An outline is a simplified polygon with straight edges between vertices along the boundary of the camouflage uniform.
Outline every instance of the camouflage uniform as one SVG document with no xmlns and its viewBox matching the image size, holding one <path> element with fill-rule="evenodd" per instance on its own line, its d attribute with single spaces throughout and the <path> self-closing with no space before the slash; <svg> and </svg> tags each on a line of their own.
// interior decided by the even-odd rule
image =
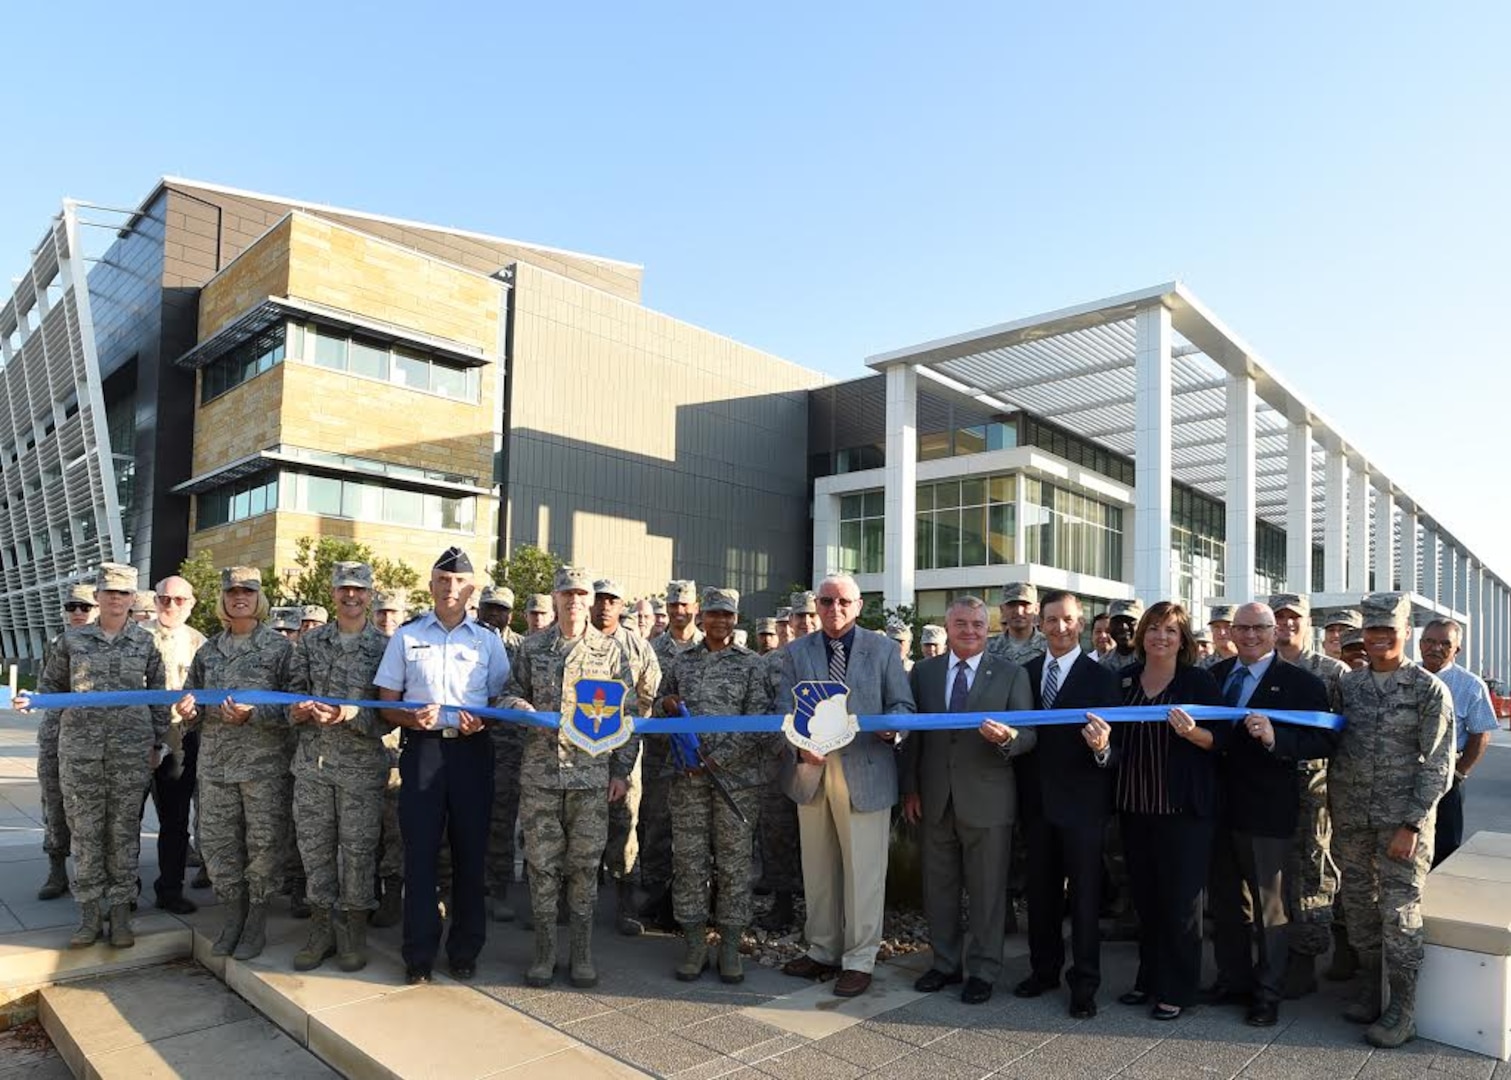
<svg viewBox="0 0 1511 1080">
<path fill-rule="evenodd" d="M 142 797 L 151 776 L 150 754 L 169 729 L 168 706 L 85 707 L 57 710 L 59 777 L 75 862 L 74 897 L 82 905 L 103 903 L 113 909 L 133 902 L 137 891 Z M 90 692 L 166 689 L 164 666 L 150 634 L 129 619 L 121 631 L 109 638 L 96 624 L 69 629 L 55 641 L 39 684 L 40 693 Z"/>
<path fill-rule="evenodd" d="M 1450 694 L 1438 678 L 1408 659 L 1379 686 L 1371 669 L 1347 672 L 1339 681 L 1343 711 L 1348 720 L 1329 766 L 1329 802 L 1333 825 L 1332 848 L 1341 879 L 1341 893 L 1352 942 L 1361 955 L 1384 953 L 1390 971 L 1414 974 L 1420 967 L 1425 949 L 1420 904 L 1422 887 L 1431 864 L 1436 803 L 1448 787 L 1454 760 L 1453 719 Z M 1403 825 L 1419 830 L 1413 860 L 1404 864 L 1385 854 L 1395 832 Z"/>
<path fill-rule="evenodd" d="M 335 724 L 304 723 L 295 726 L 297 742 L 293 760 L 294 791 L 293 808 L 301 857 L 308 872 L 307 890 L 311 905 L 326 909 L 339 905 L 345 912 L 369 910 L 373 905 L 374 868 L 383 812 L 383 795 L 388 776 L 388 757 L 380 738 L 391 728 L 373 709 L 359 709 L 354 717 Z M 316 696 L 373 700 L 378 696 L 372 682 L 390 640 L 369 624 L 348 639 L 336 623 L 327 623 L 302 635 L 289 664 L 288 691 Z"/>
<path fill-rule="evenodd" d="M 199 774 L 201 853 L 218 899 L 224 903 L 248 898 L 252 904 L 264 904 L 281 890 L 281 876 L 287 855 L 292 783 L 290 771 L 294 734 L 282 705 L 255 706 L 247 723 L 232 726 L 221 719 L 217 708 L 200 706 L 195 720 L 201 727 Z M 238 640 L 227 630 L 210 639 L 196 654 L 185 683 L 186 691 L 203 688 L 283 690 L 288 684 L 293 645 L 277 631 L 259 624 L 247 638 Z"/>
<path fill-rule="evenodd" d="M 574 920 L 590 919 L 596 896 L 596 875 L 608 834 L 608 804 L 606 793 L 610 778 L 627 780 L 639 745 L 636 737 L 608 755 L 595 757 L 572 745 L 561 731 L 523 726 L 520 814 L 530 881 L 532 908 L 537 927 L 551 925 L 562 881 L 566 880 L 568 906 Z M 565 687 L 583 678 L 618 680 L 634 686 L 630 659 L 613 639 L 588 626 L 580 639 L 564 640 L 557 625 L 527 637 L 520 647 L 500 704 L 504 708 L 531 706 L 540 711 L 558 711 Z M 651 701 L 642 698 L 634 711 L 645 714 Z"/>
<path fill-rule="evenodd" d="M 1041 631 L 1035 629 L 1028 639 L 1020 642 L 1015 640 L 1006 631 L 991 638 L 986 649 L 987 654 L 1023 666 L 1036 657 L 1046 654 L 1047 648 L 1047 640 Z"/>
<path fill-rule="evenodd" d="M 763 733 L 717 733 L 698 736 L 703 753 L 716 764 L 718 775 L 749 823 L 741 822 L 725 805 L 704 773 L 678 772 L 672 782 L 670 798 L 674 856 L 673 903 L 678 924 L 702 928 L 709 915 L 709 882 L 717 875 L 717 925 L 740 931 L 751 921 L 750 869 L 754 823 L 759 813 L 761 799 L 776 770 L 781 736 Z M 761 715 L 771 710 L 761 658 L 747 648 L 732 644 L 716 653 L 703 643 L 679 654 L 663 677 L 657 698 L 680 695 L 692 716 Z"/>
<path fill-rule="evenodd" d="M 1115 649 L 1100 660 L 1102 665 L 1114 671 L 1120 671 L 1139 662 L 1136 651 L 1131 651 L 1125 656 Z M 1211 661 L 1210 657 L 1205 659 Z"/>
<path fill-rule="evenodd" d="M 1338 872 L 1330 851 L 1333 826 L 1327 803 L 1327 760 L 1300 762 L 1298 768 L 1302 775 L 1297 829 L 1286 874 L 1291 925 L 1289 947 L 1292 952 L 1314 957 L 1326 954 L 1331 944 L 1330 927 L 1334 920 L 1334 901 L 1338 888 Z M 1320 678 L 1327 687 L 1331 710 L 1341 712 L 1339 680 L 1348 670 L 1347 666 L 1318 652 L 1304 649 L 1294 663 Z"/>
<path fill-rule="evenodd" d="M 644 741 L 641 763 L 641 797 L 638 822 L 640 867 L 642 886 L 653 895 L 665 892 L 671 884 L 673 873 L 672 835 L 670 813 L 671 780 L 676 771 L 670 757 L 669 740 L 660 736 L 647 736 Z M 650 641 L 662 673 L 668 671 L 677 656 L 701 644 L 704 634 L 696 629 L 687 642 L 678 642 L 666 631 Z"/>
<path fill-rule="evenodd" d="M 502 903 L 513 880 L 516 857 L 515 835 L 520 801 L 520 771 L 523 748 L 523 729 L 514 723 L 490 723 L 487 729 L 494 748 L 494 795 L 491 805 L 489 841 L 485 859 L 485 882 L 490 898 Z M 517 660 L 518 650 L 524 638 L 508 627 L 498 631 L 512 669 Z"/>
<path fill-rule="evenodd" d="M 59 712 L 55 710 L 42 710 L 37 735 L 38 744 L 37 771 L 41 797 L 44 831 L 43 848 L 50 859 L 66 859 L 71 849 L 71 839 L 59 775 Z M 61 632 L 43 651 L 43 671 L 63 636 Z"/>
<path fill-rule="evenodd" d="M 641 755 L 636 761 L 630 777 L 631 789 L 626 798 L 609 806 L 609 834 L 604 860 L 611 877 L 622 881 L 634 872 L 638 854 L 637 821 L 643 789 L 643 756 L 646 743 L 642 740 Z M 638 699 L 645 701 L 654 697 L 662 679 L 660 661 L 650 642 L 621 624 L 612 636 L 621 646 L 629 657 L 633 680 L 632 687 Z"/>
<path fill-rule="evenodd" d="M 800 834 L 796 805 L 774 778 L 763 789 L 760 806 L 759 840 L 763 882 L 767 888 L 779 893 L 797 893 L 803 891 Z M 778 648 L 763 658 L 763 684 L 771 713 L 784 714 L 793 710 L 793 701 L 776 701 L 776 689 L 781 671 L 783 648 Z"/>
</svg>

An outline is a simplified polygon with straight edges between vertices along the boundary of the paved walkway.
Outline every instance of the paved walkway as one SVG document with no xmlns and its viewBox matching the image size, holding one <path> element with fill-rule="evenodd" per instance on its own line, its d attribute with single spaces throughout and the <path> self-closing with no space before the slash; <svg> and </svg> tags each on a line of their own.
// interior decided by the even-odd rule
<svg viewBox="0 0 1511 1080">
<path fill-rule="evenodd" d="M 727 987 L 710 974 L 691 986 L 672 979 L 679 943 L 663 934 L 627 940 L 613 934 L 606 892 L 596 942 L 602 983 L 589 993 L 563 986 L 537 991 L 522 985 L 532 939 L 516 925 L 491 925 L 475 988 L 653 1075 L 695 1080 L 725 1076 L 840 1080 L 853 1077 L 1151 1078 L 1238 1077 L 1283 1080 L 1362 1078 L 1466 1077 L 1511 1080 L 1511 1066 L 1421 1040 L 1397 1052 L 1374 1051 L 1362 1042 L 1360 1029 L 1339 1019 L 1343 993 L 1335 986 L 1283 1009 L 1281 1025 L 1269 1030 L 1249 1029 L 1236 1009 L 1202 1008 L 1173 1024 L 1155 1023 L 1140 1009 L 1121 1008 L 1114 999 L 1132 980 L 1137 957 L 1128 943 L 1106 946 L 1100 1016 L 1082 1023 L 1068 1019 L 1062 996 L 1020 1002 L 1005 987 L 987 1006 L 964 1007 L 951 992 L 925 997 L 912 992 L 913 971 L 906 963 L 881 964 L 873 992 L 853 1002 L 840 1002 L 823 986 L 808 986 L 767 969 L 752 968 L 744 985 Z M 38 903 L 33 896 L 45 873 L 34 774 L 33 722 L 0 712 L 0 888 L 0 932 L 70 923 L 75 918 L 71 901 Z M 1502 732 L 1475 776 L 1467 808 L 1470 827 L 1511 831 L 1511 738 Z M 54 1058 L 0 1038 L 0 1078 L 58 1075 Z M 1008 985 L 1026 972 L 1022 935 L 1009 939 Z M 144 835 L 144 880 L 150 881 L 151 841 Z M 397 946 L 397 930 L 374 932 L 386 944 Z"/>
</svg>

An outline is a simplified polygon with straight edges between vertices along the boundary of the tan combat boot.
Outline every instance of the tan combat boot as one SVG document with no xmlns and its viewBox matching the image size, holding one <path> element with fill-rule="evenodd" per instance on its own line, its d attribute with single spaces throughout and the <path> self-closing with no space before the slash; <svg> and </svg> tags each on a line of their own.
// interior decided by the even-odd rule
<svg viewBox="0 0 1511 1080">
<path fill-rule="evenodd" d="M 110 926 L 109 942 L 112 946 L 118 948 L 128 948 L 134 946 L 136 940 L 134 934 L 131 923 L 131 907 L 129 903 L 113 904 L 109 914 Z"/>
<path fill-rule="evenodd" d="M 69 948 L 83 948 L 93 945 L 100 937 L 103 931 L 101 911 L 98 902 L 85 902 L 80 904 L 80 924 L 69 940 Z"/>
<path fill-rule="evenodd" d="M 328 958 L 335 954 L 336 950 L 330 909 L 322 905 L 312 908 L 310 929 L 305 944 L 293 957 L 293 966 L 296 971 L 308 971 L 316 969 Z"/>
<path fill-rule="evenodd" d="M 706 926 L 700 921 L 696 923 L 683 924 L 685 951 L 683 959 L 676 969 L 675 976 L 679 981 L 690 982 L 698 980 L 707 966 L 708 958 L 708 947 Z"/>
<path fill-rule="evenodd" d="M 252 902 L 248 906 L 246 917 L 239 940 L 232 955 L 235 960 L 244 961 L 252 959 L 260 955 L 266 945 L 266 921 L 267 907 L 265 903 Z"/>
<path fill-rule="evenodd" d="M 59 898 L 70 891 L 70 886 L 67 871 L 66 856 L 49 856 L 49 875 L 37 895 L 37 899 L 46 901 Z"/>
<path fill-rule="evenodd" d="M 719 974 L 722 982 L 730 984 L 742 983 L 744 978 L 743 963 L 740 948 L 743 928 L 731 926 L 720 926 L 720 944 L 717 959 Z"/>
<path fill-rule="evenodd" d="M 1381 1017 L 1381 953 L 1377 950 L 1358 952 L 1360 986 L 1355 1001 L 1344 1009 L 1343 1017 L 1350 1022 L 1362 1024 L 1372 1024 Z"/>
<path fill-rule="evenodd" d="M 236 948 L 242 933 L 248 910 L 248 899 L 244 894 L 233 899 L 223 902 L 225 917 L 221 931 L 211 949 L 212 956 L 221 957 L 230 956 Z"/>
<path fill-rule="evenodd" d="M 591 915 L 574 917 L 571 924 L 570 939 L 570 964 L 569 977 L 572 987 L 587 989 L 596 986 L 598 978 L 591 955 Z"/>
<path fill-rule="evenodd" d="M 345 928 L 344 934 L 338 932 L 338 947 L 337 962 L 340 969 L 345 972 L 355 972 L 363 969 L 368 964 L 368 956 L 366 944 L 367 910 L 355 909 L 341 913 Z"/>
<path fill-rule="evenodd" d="M 1398 972 L 1390 975 L 1390 1002 L 1378 1020 L 1367 1029 L 1365 1035 L 1366 1041 L 1377 1048 L 1396 1048 L 1415 1038 L 1416 1030 L 1414 1021 L 1416 984 L 1416 972 Z"/>
<path fill-rule="evenodd" d="M 528 986 L 539 988 L 550 986 L 554 978 L 556 963 L 556 953 L 557 943 L 555 926 L 544 920 L 536 923 L 534 927 L 535 946 L 533 962 L 526 972 L 525 981 Z"/>
</svg>

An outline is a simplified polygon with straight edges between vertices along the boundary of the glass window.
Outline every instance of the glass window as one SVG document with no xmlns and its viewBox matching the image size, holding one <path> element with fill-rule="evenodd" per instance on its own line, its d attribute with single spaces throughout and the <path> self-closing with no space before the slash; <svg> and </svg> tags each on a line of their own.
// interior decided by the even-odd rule
<svg viewBox="0 0 1511 1080">
<path fill-rule="evenodd" d="M 474 517 L 475 501 L 470 498 L 441 497 L 441 529 L 472 532 L 474 526 Z"/>
<path fill-rule="evenodd" d="M 1016 427 L 1009 422 L 994 422 L 986 426 L 987 450 L 991 451 L 1014 448 L 1017 444 Z"/>
<path fill-rule="evenodd" d="M 917 514 L 915 534 L 915 569 L 931 569 L 935 564 L 933 513 Z"/>
<path fill-rule="evenodd" d="M 920 433 L 918 437 L 918 460 L 923 461 L 939 459 L 949 457 L 951 452 L 951 437 L 949 432 L 927 434 Z"/>
<path fill-rule="evenodd" d="M 840 513 L 839 568 L 847 573 L 880 573 L 883 569 L 885 521 L 884 516 L 884 491 L 874 490 L 841 497 Z"/>
<path fill-rule="evenodd" d="M 468 397 L 468 381 L 465 368 L 453 367 L 434 362 L 431 366 L 431 391 L 446 397 L 462 401 Z"/>
<path fill-rule="evenodd" d="M 884 516 L 885 498 L 884 491 L 872 491 L 864 494 L 863 515 L 868 518 L 880 518 Z"/>
<path fill-rule="evenodd" d="M 958 481 L 939 482 L 935 487 L 935 506 L 940 509 L 957 507 L 960 502 L 960 485 Z"/>
<path fill-rule="evenodd" d="M 921 511 L 934 509 L 935 501 L 934 485 L 930 484 L 918 485 L 916 496 L 916 510 Z"/>
<path fill-rule="evenodd" d="M 347 363 L 348 340 L 337 331 L 318 326 L 315 330 L 315 346 L 313 360 L 317 365 L 336 370 L 345 370 Z"/>
<path fill-rule="evenodd" d="M 340 516 L 342 512 L 342 480 L 317 476 L 307 476 L 304 482 L 306 497 L 301 508 L 313 513 L 330 516 Z"/>
<path fill-rule="evenodd" d="M 960 512 L 956 509 L 935 511 L 936 546 L 935 551 L 937 568 L 954 568 L 960 566 Z"/>
<path fill-rule="evenodd" d="M 395 524 L 424 526 L 424 502 L 422 493 L 392 488 L 383 491 L 383 521 Z"/>
<path fill-rule="evenodd" d="M 864 496 L 860 494 L 842 495 L 840 515 L 841 520 L 854 520 L 864 516 Z"/>
<path fill-rule="evenodd" d="M 993 505 L 988 508 L 988 562 L 992 565 L 1003 565 L 1015 562 L 1016 537 L 1015 520 L 1016 506 L 1010 503 Z"/>
<path fill-rule="evenodd" d="M 400 350 L 395 352 L 393 363 L 394 381 L 400 385 L 419 390 L 429 390 L 430 363 L 425 359 Z"/>
<path fill-rule="evenodd" d="M 279 326 L 274 331 L 260 335 L 236 347 L 225 355 L 211 362 L 201 371 L 200 382 L 202 404 L 281 363 L 285 357 L 285 327 Z"/>
<path fill-rule="evenodd" d="M 960 486 L 960 506 L 976 506 L 984 504 L 986 500 L 986 482 L 980 479 L 962 480 Z"/>
<path fill-rule="evenodd" d="M 960 565 L 965 566 L 976 566 L 987 565 L 987 529 L 986 525 L 987 511 L 984 506 L 974 506 L 961 509 L 961 544 Z"/>
<path fill-rule="evenodd" d="M 960 428 L 955 432 L 955 456 L 983 452 L 987 447 L 987 433 L 985 425 Z"/>
<path fill-rule="evenodd" d="M 351 342 L 350 357 L 350 370 L 354 374 L 387 381 L 389 376 L 389 352 L 386 347 L 376 346 L 355 339 Z"/>
</svg>

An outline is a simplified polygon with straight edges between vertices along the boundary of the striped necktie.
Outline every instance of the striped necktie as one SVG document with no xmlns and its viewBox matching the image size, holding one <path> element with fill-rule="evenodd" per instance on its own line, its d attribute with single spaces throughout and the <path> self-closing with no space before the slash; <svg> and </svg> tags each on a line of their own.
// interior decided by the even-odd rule
<svg viewBox="0 0 1511 1080">
<path fill-rule="evenodd" d="M 1052 708 L 1058 693 L 1060 681 L 1058 661 L 1052 658 L 1048 661 L 1042 693 L 1042 707 L 1047 710 Z"/>
<path fill-rule="evenodd" d="M 844 684 L 846 669 L 846 657 L 844 643 L 839 640 L 830 640 L 831 651 L 829 657 L 829 673 L 831 680 Z"/>
</svg>

